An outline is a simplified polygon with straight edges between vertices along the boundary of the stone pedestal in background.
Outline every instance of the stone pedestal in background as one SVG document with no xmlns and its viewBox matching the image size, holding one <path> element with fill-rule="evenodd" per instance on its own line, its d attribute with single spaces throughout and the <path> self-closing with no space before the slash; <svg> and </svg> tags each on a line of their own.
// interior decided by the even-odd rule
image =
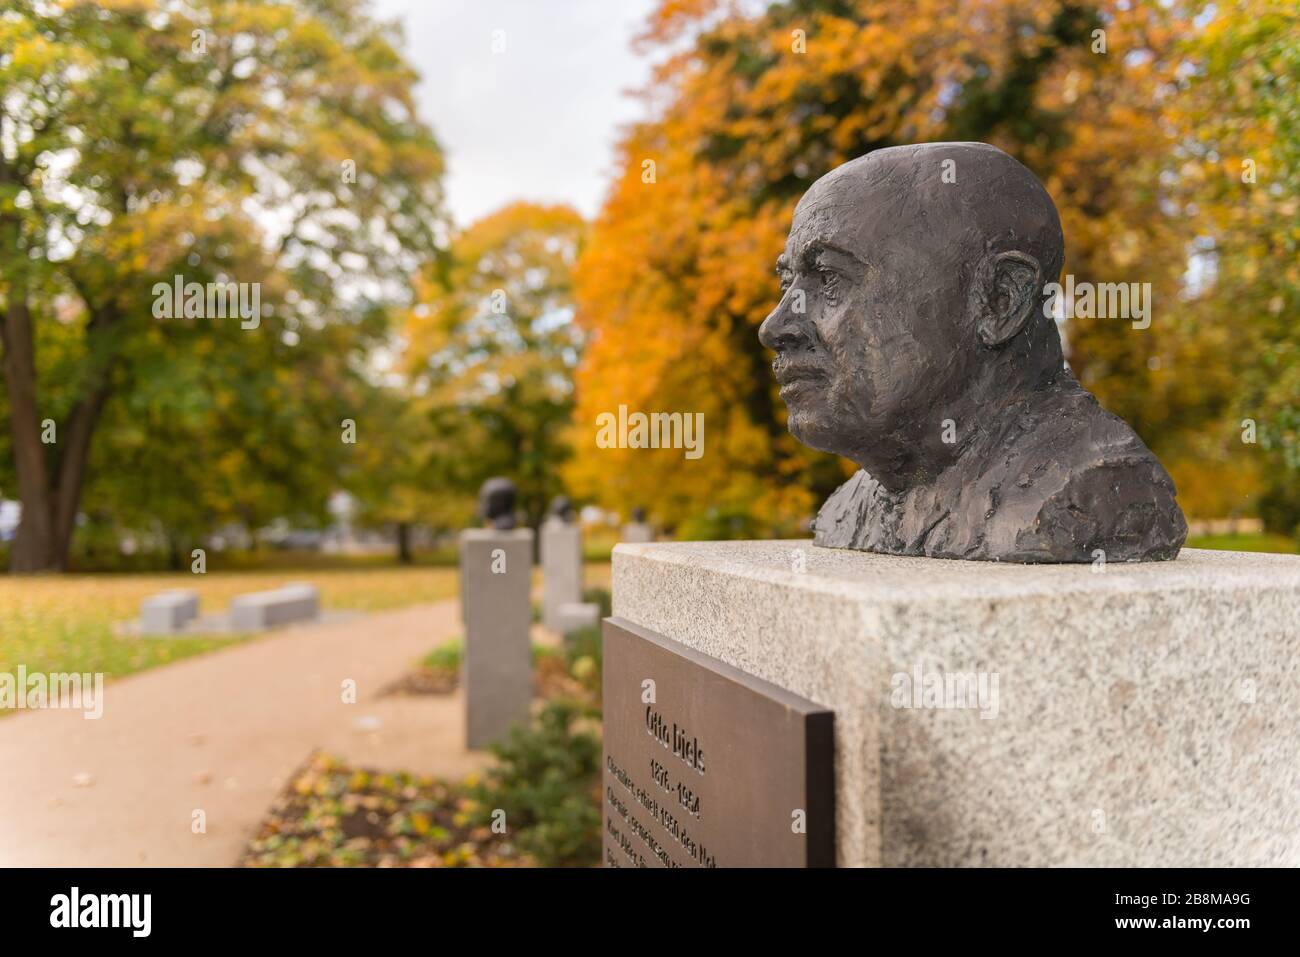
<svg viewBox="0 0 1300 957">
<path fill-rule="evenodd" d="M 1189 866 L 1300 865 L 1300 557 L 1185 549 L 1176 561 L 1125 565 L 1013 565 L 897 557 L 814 547 L 809 541 L 619 544 L 613 554 L 613 613 L 834 710 L 837 862 L 842 866 Z"/>
<path fill-rule="evenodd" d="M 624 524 L 620 541 L 628 544 L 648 543 L 653 542 L 655 538 L 653 529 L 648 523 L 635 521 Z"/>
<path fill-rule="evenodd" d="M 556 518 L 548 518 L 542 525 L 540 532 L 540 555 L 543 583 L 543 624 L 549 630 L 563 633 L 560 609 L 563 605 L 582 602 L 582 550 L 581 529 L 579 525 Z"/>
<path fill-rule="evenodd" d="M 466 704 L 466 746 L 476 750 L 505 737 L 512 725 L 528 723 L 532 680 L 530 583 L 532 568 L 533 532 L 529 529 L 469 529 L 460 534 L 460 556 L 462 612 L 465 626 L 462 685 Z"/>
</svg>

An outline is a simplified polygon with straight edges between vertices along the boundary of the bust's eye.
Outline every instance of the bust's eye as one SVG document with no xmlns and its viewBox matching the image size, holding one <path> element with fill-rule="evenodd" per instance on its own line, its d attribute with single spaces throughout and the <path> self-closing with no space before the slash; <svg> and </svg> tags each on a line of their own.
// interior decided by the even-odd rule
<svg viewBox="0 0 1300 957">
<path fill-rule="evenodd" d="M 828 299 L 834 300 L 838 294 L 841 277 L 839 273 L 832 270 L 822 268 L 818 270 L 820 276 L 822 281 L 822 289 Z"/>
<path fill-rule="evenodd" d="M 792 283 L 793 277 L 792 273 L 786 270 L 778 271 L 778 276 L 780 284 L 781 293 L 783 294 L 788 290 Z"/>
</svg>

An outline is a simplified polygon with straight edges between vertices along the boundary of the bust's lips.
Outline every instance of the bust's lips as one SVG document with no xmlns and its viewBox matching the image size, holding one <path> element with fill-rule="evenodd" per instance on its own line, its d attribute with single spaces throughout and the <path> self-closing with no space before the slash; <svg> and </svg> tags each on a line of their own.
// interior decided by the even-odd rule
<svg viewBox="0 0 1300 957">
<path fill-rule="evenodd" d="M 805 361 L 793 360 L 786 356 L 778 355 L 772 364 L 773 373 L 783 393 L 795 385 L 819 380 L 824 378 L 824 373 L 816 364 Z"/>
</svg>

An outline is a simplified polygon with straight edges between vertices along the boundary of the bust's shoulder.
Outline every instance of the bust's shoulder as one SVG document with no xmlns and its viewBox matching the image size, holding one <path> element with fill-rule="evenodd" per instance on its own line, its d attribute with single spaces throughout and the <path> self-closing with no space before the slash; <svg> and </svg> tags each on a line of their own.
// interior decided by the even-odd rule
<svg viewBox="0 0 1300 957">
<path fill-rule="evenodd" d="M 817 545 L 909 555 L 1018 562 L 1093 562 L 1103 553 L 1107 562 L 1175 558 L 1188 529 L 1177 503 L 1173 480 L 1138 436 L 1123 420 L 1108 412 L 1070 376 L 1059 387 L 991 417 L 998 427 L 985 432 L 961 466 L 950 470 L 935 483 L 900 497 L 891 495 L 865 471 L 855 473 L 828 498 L 813 523 Z"/>
<path fill-rule="evenodd" d="M 1107 561 L 1151 560 L 1175 557 L 1186 535 L 1187 525 L 1176 502 L 1176 490 L 1171 477 L 1134 430 L 1122 420 L 1104 409 L 1092 395 L 1075 384 L 1041 410 L 1040 426 L 1028 432 L 1017 450 L 1015 467 L 1007 472 L 1006 505 L 1025 517 L 1013 549 L 1020 561 L 1044 560 L 1039 556 L 1073 551 L 1078 561 L 1091 561 L 1103 552 Z"/>
</svg>

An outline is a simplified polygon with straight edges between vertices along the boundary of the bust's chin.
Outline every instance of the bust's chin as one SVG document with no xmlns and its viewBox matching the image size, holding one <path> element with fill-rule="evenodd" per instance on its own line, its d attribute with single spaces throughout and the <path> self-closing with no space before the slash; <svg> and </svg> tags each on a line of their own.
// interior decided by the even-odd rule
<svg viewBox="0 0 1300 957">
<path fill-rule="evenodd" d="M 854 462 L 860 467 L 874 474 L 876 470 L 889 471 L 866 450 L 880 451 L 892 447 L 887 430 L 879 428 L 868 428 L 861 418 L 832 418 L 788 407 L 788 432 L 801 443 L 816 450 L 840 456 Z"/>
<path fill-rule="evenodd" d="M 850 453 L 844 448 L 844 433 L 830 424 L 824 422 L 807 413 L 800 413 L 793 409 L 788 409 L 788 429 L 792 436 L 802 444 L 819 451 L 845 456 Z"/>
</svg>

